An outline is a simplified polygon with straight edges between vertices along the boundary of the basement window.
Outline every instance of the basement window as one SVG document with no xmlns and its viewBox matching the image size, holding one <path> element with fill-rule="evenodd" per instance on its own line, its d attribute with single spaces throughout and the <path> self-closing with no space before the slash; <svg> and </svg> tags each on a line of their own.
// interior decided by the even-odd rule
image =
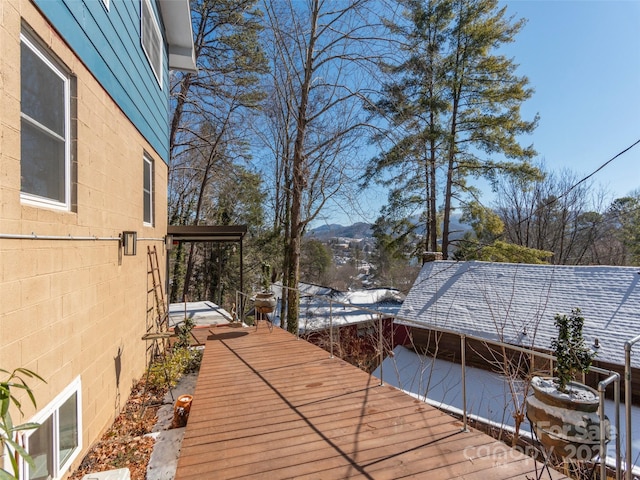
<svg viewBox="0 0 640 480">
<path fill-rule="evenodd" d="M 39 428 L 23 433 L 23 441 L 25 448 L 31 456 L 35 464 L 35 469 L 23 461 L 23 477 L 32 480 L 45 480 L 62 478 L 80 452 L 82 443 L 81 434 L 81 381 L 79 376 L 46 407 L 30 421 L 40 424 Z"/>
</svg>

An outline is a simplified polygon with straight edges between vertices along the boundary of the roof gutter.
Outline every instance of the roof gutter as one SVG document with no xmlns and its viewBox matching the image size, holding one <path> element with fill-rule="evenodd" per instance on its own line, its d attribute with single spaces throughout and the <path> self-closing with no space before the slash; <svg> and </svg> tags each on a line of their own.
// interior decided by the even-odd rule
<svg viewBox="0 0 640 480">
<path fill-rule="evenodd" d="M 191 16 L 189 0 L 157 0 L 163 19 L 168 46 L 169 68 L 193 73 L 197 73 Z"/>
</svg>

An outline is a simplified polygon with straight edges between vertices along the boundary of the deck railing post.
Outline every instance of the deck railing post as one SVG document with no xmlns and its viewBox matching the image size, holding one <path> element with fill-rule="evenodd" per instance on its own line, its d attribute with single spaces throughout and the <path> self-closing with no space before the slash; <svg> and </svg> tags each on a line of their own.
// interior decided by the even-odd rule
<svg viewBox="0 0 640 480">
<path fill-rule="evenodd" d="M 620 427 L 620 417 L 619 413 L 620 399 L 619 391 L 620 385 L 620 375 L 616 372 L 610 372 L 610 376 L 606 379 L 598 382 L 599 404 L 598 412 L 600 423 L 599 429 L 600 437 L 600 478 L 606 479 L 606 460 L 607 456 L 606 449 L 606 434 L 605 411 L 605 392 L 606 388 L 610 383 L 614 382 L 615 423 L 616 449 L 616 480 L 620 480 L 620 469 L 621 463 L 619 431 Z"/>
<path fill-rule="evenodd" d="M 380 360 L 379 358 L 380 374 L 380 386 L 384 386 L 383 373 L 383 362 L 384 358 L 383 345 L 383 341 L 382 334 L 383 336 L 382 325 L 382 314 L 378 314 L 378 345 Z"/>
<path fill-rule="evenodd" d="M 625 400 L 626 444 L 626 452 L 625 461 L 626 465 L 625 476 L 626 480 L 632 480 L 633 461 L 632 450 L 632 394 L 631 371 L 631 350 L 634 344 L 640 341 L 640 335 L 624 343 L 625 345 Z"/>
<path fill-rule="evenodd" d="M 468 430 L 467 408 L 466 389 L 466 335 L 462 334 L 460 338 L 461 340 L 461 377 L 462 397 L 463 407 L 462 405 L 463 427 L 463 432 L 467 432 Z"/>
<path fill-rule="evenodd" d="M 334 343 L 333 332 L 333 325 L 332 304 L 332 299 L 329 299 L 330 322 L 330 340 L 329 338 L 330 344 L 330 358 L 334 358 L 334 346 L 333 341 Z"/>
</svg>

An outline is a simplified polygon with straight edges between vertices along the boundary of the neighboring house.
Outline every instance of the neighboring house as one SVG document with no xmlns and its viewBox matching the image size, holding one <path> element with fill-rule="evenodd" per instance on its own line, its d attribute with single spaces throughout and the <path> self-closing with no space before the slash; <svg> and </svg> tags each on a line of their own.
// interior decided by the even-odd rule
<svg viewBox="0 0 640 480">
<path fill-rule="evenodd" d="M 587 344 L 597 350 L 596 365 L 623 373 L 625 352 L 624 343 L 640 333 L 640 271 L 639 267 L 534 265 L 476 262 L 434 261 L 425 264 L 398 313 L 398 323 L 419 324 L 423 329 L 413 329 L 413 337 L 419 348 L 434 350 L 437 337 L 437 347 L 440 357 L 460 361 L 460 333 L 476 338 L 493 340 L 550 352 L 551 342 L 558 334 L 553 320 L 556 314 L 570 315 L 572 309 L 579 307 L 585 319 L 583 334 Z M 480 342 L 471 340 L 471 347 L 466 349 L 468 362 L 474 365 L 487 367 L 486 355 L 475 355 L 481 348 Z M 640 350 L 632 358 L 635 397 L 639 395 L 640 365 Z M 434 330 L 444 330 L 443 334 L 435 336 Z"/>
<path fill-rule="evenodd" d="M 383 287 L 349 291 L 344 292 L 328 287 L 301 282 L 298 288 L 300 296 L 299 328 L 301 333 L 328 329 L 331 325 L 336 326 L 353 325 L 377 320 L 380 313 L 385 318 L 393 318 L 399 311 L 405 296 L 397 289 Z M 280 304 L 283 296 L 281 284 L 274 284 L 272 288 Z M 279 304 L 273 315 L 275 324 L 279 324 L 280 320 L 279 315 Z"/>
<path fill-rule="evenodd" d="M 300 303 L 299 332 L 306 340 L 331 352 L 331 339 L 333 343 L 333 354 L 363 369 L 370 371 L 378 364 L 379 340 L 378 332 L 382 331 L 383 349 L 387 352 L 392 350 L 395 344 L 406 344 L 406 327 L 394 325 L 393 321 L 404 299 L 404 295 L 396 289 L 388 288 L 373 288 L 343 292 L 327 287 L 306 283 L 299 283 Z M 279 309 L 273 313 L 275 324 L 280 324 Z M 275 285 L 274 289 L 278 299 L 282 297 L 279 285 Z"/>
<path fill-rule="evenodd" d="M 158 247 L 159 271 L 164 272 L 167 211 L 169 68 L 195 70 L 189 0 L 1 0 L 0 5 L 0 105 L 0 367 L 8 371 L 20 366 L 36 371 L 47 383 L 31 382 L 38 405 L 35 411 L 26 397 L 22 403 L 26 419 L 41 423 L 39 429 L 25 432 L 21 440 L 35 459 L 35 469 L 24 465 L 24 479 L 63 478 L 114 419 L 128 395 L 133 382 L 145 373 L 147 344 L 142 338 L 154 313 L 146 247 Z M 127 230 L 138 234 L 126 247 L 138 246 L 136 256 L 126 256 L 119 237 Z"/>
</svg>

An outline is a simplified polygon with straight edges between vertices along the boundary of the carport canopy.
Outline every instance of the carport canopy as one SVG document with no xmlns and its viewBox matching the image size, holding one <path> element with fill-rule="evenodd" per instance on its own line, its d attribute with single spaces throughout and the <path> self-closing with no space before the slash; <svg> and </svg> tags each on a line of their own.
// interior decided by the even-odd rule
<svg viewBox="0 0 640 480">
<path fill-rule="evenodd" d="M 215 242 L 219 243 L 230 242 L 239 243 L 240 247 L 240 291 L 244 291 L 243 276 L 243 238 L 247 231 L 247 225 L 215 226 L 199 225 L 195 226 L 191 225 L 186 226 L 174 225 L 167 226 L 167 234 L 170 238 L 168 240 L 169 244 L 175 242 Z"/>
</svg>

